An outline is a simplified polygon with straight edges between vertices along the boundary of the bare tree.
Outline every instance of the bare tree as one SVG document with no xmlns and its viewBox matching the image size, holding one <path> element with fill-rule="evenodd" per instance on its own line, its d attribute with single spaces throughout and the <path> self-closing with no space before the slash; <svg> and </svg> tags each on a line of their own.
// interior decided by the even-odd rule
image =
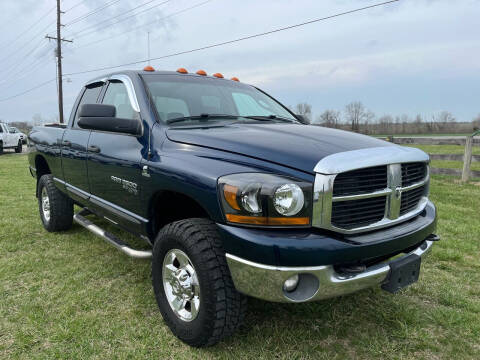
<svg viewBox="0 0 480 360">
<path fill-rule="evenodd" d="M 34 126 L 41 125 L 45 122 L 44 121 L 41 115 L 42 114 L 37 113 L 33 115 L 32 120 L 33 120 L 33 124 Z"/>
<path fill-rule="evenodd" d="M 456 121 L 455 117 L 449 112 L 447 111 L 443 111 L 438 115 L 437 120 L 438 122 L 443 123 L 454 122 Z"/>
<path fill-rule="evenodd" d="M 473 125 L 473 130 L 475 131 L 480 129 L 480 114 L 472 121 Z"/>
<path fill-rule="evenodd" d="M 317 121 L 319 123 L 326 127 L 330 127 L 335 128 L 337 127 L 339 122 L 340 122 L 340 112 L 335 110 L 325 110 L 322 114 L 318 116 Z"/>
<path fill-rule="evenodd" d="M 300 103 L 296 105 L 295 110 L 296 114 L 302 115 L 306 117 L 311 121 L 312 113 L 312 107 L 310 104 L 306 103 Z"/>
<path fill-rule="evenodd" d="M 371 122 L 375 117 L 374 113 L 365 109 L 364 105 L 361 102 L 357 101 L 349 104 L 345 107 L 346 118 L 349 123 L 351 123 L 351 129 L 358 132 L 360 123 L 365 122 Z"/>
</svg>

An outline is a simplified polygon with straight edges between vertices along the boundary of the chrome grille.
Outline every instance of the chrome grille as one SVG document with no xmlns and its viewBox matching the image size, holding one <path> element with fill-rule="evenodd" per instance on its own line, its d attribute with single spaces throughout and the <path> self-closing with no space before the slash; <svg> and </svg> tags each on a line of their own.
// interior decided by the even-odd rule
<svg viewBox="0 0 480 360">
<path fill-rule="evenodd" d="M 403 215 L 415 209 L 423 196 L 424 196 L 425 192 L 425 185 L 413 189 L 402 192 L 401 198 L 400 215 Z"/>
<path fill-rule="evenodd" d="M 380 197 L 368 198 L 358 200 L 354 200 L 338 202 L 334 202 L 332 208 L 332 215 L 331 222 L 334 226 L 339 228 L 350 229 L 362 226 L 367 226 L 383 219 L 385 213 L 386 199 L 385 195 Z"/>
<path fill-rule="evenodd" d="M 412 218 L 420 213 L 426 207 L 429 187 L 428 155 L 416 149 L 383 148 L 385 155 L 375 149 L 353 151 L 343 154 L 333 154 L 330 159 L 320 161 L 315 168 L 317 172 L 314 187 L 314 212 L 312 222 L 313 226 L 347 234 L 369 231 L 394 225 Z M 404 157 L 405 163 L 398 162 L 391 164 L 381 162 L 383 157 L 395 161 Z M 350 164 L 365 165 L 360 169 L 348 168 Z"/>
<path fill-rule="evenodd" d="M 333 191 L 333 196 L 340 196 L 369 193 L 387 188 L 387 165 L 383 166 L 373 167 L 370 168 L 354 170 L 338 174 L 335 179 Z"/>
<path fill-rule="evenodd" d="M 417 183 L 421 181 L 426 177 L 427 167 L 426 163 L 417 162 L 415 163 L 406 163 L 401 165 L 402 173 L 402 186 L 405 187 Z"/>
</svg>

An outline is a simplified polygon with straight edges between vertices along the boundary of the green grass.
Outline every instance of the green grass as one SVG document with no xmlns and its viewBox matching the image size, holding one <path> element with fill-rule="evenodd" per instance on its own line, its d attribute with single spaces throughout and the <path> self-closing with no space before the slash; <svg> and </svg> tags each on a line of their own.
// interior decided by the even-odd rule
<svg viewBox="0 0 480 360">
<path fill-rule="evenodd" d="M 458 136 L 467 136 L 473 134 L 471 133 L 455 133 L 437 134 L 434 133 L 430 134 L 393 134 L 394 137 L 434 137 L 443 136 L 447 137 Z M 393 135 L 391 134 L 384 134 L 382 135 L 374 135 L 372 136 L 379 137 L 389 137 Z"/>
<path fill-rule="evenodd" d="M 396 295 L 391 295 L 376 288 L 339 298 L 306 304 L 275 304 L 251 299 L 245 325 L 235 336 L 210 349 L 192 349 L 177 340 L 163 322 L 154 299 L 151 283 L 149 262 L 130 259 L 82 228 L 76 225 L 68 232 L 56 234 L 47 233 L 40 223 L 34 191 L 35 183 L 28 173 L 26 155 L 2 155 L 0 163 L 0 359 L 218 359 L 246 358 L 262 359 L 478 359 L 480 352 L 480 186 L 473 183 L 461 186 L 451 177 L 432 177 L 431 196 L 439 210 L 439 234 L 443 236 L 422 268 L 421 281 Z"/>
<path fill-rule="evenodd" d="M 456 145 L 406 145 L 406 146 L 418 148 L 430 154 L 462 154 L 463 156 L 465 150 L 464 146 Z M 431 160 L 431 166 L 437 168 L 442 168 L 463 169 L 463 162 L 459 161 Z M 475 170 L 480 171 L 480 162 L 471 162 L 471 170 Z M 480 146 L 473 146 L 473 155 L 480 155 Z"/>
<path fill-rule="evenodd" d="M 430 154 L 464 154 L 465 150 L 464 146 L 458 145 L 407 145 L 405 146 L 415 147 L 420 149 Z M 473 146 L 473 154 L 480 155 L 480 146 Z"/>
<path fill-rule="evenodd" d="M 435 160 L 431 161 L 431 166 L 437 168 L 446 168 L 459 169 L 463 169 L 463 162 L 456 161 L 438 160 Z M 471 170 L 475 170 L 480 171 L 480 163 L 478 162 L 474 162 L 472 163 L 471 164 Z"/>
</svg>

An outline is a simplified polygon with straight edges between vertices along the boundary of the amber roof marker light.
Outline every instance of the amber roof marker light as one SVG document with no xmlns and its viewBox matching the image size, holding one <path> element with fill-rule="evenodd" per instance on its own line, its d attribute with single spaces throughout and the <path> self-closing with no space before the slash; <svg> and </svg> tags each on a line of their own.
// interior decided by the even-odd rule
<svg viewBox="0 0 480 360">
<path fill-rule="evenodd" d="M 153 66 L 148 65 L 144 67 L 143 70 L 146 71 L 152 72 L 156 70 L 152 67 Z"/>
<path fill-rule="evenodd" d="M 203 70 L 198 70 L 196 73 L 198 75 L 205 76 L 208 74 Z"/>
<path fill-rule="evenodd" d="M 220 78 L 224 78 L 224 76 L 220 73 L 216 73 L 212 75 L 215 77 Z"/>
<path fill-rule="evenodd" d="M 188 72 L 186 69 L 181 67 L 182 68 L 179 68 L 176 70 L 178 73 L 187 74 Z"/>
<path fill-rule="evenodd" d="M 230 80 L 238 82 L 241 81 L 236 77 L 232 77 Z"/>
</svg>

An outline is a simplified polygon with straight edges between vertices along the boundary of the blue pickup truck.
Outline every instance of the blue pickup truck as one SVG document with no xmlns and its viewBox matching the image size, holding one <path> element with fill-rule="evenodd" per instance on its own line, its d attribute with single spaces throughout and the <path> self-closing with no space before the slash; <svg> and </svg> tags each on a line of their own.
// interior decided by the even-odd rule
<svg viewBox="0 0 480 360">
<path fill-rule="evenodd" d="M 344 295 L 365 288 L 377 286 L 394 293 L 418 280 L 422 260 L 436 240 L 436 210 L 429 198 L 429 156 L 418 149 L 402 147 L 363 135 L 311 125 L 260 89 L 218 73 L 208 76 L 203 70 L 189 74 L 183 67 L 176 71 L 157 71 L 149 66 L 141 71 L 124 71 L 101 76 L 84 85 L 74 105 L 67 125 L 36 126 L 29 135 L 29 169 L 37 183 L 36 190 L 41 221 L 48 232 L 69 230 L 74 220 L 129 256 L 152 259 L 152 283 L 159 308 L 166 323 L 177 337 L 190 345 L 200 347 L 214 344 L 235 331 L 244 318 L 248 296 L 275 302 L 299 303 Z M 136 249 L 97 224 L 99 218 L 143 239 L 151 250 Z M 74 215 L 74 205 L 80 206 Z"/>
</svg>

